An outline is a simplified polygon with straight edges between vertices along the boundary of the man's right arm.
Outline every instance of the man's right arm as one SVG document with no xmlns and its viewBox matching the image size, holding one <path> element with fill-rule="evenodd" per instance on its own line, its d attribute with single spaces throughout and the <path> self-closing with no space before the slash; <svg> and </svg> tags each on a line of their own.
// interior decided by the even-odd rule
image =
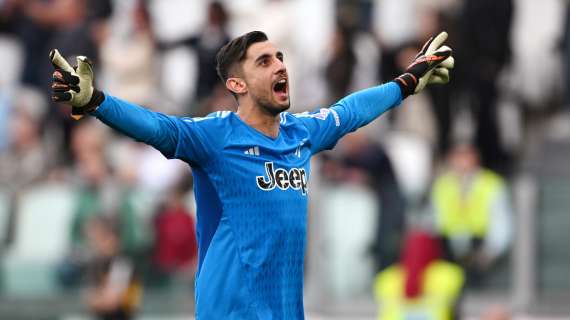
<svg viewBox="0 0 570 320">
<path fill-rule="evenodd" d="M 152 146 L 169 158 L 177 158 L 193 164 L 200 164 L 208 160 L 208 156 L 211 152 L 212 143 L 194 119 L 170 116 L 149 110 L 101 92 L 93 86 L 93 68 L 90 61 L 84 56 L 77 56 L 77 66 L 73 68 L 55 48 L 50 53 L 50 59 L 55 69 L 52 84 L 52 101 L 69 103 L 72 107 L 71 117 L 77 120 L 87 114 L 94 115 L 104 123 L 128 136 Z"/>
<path fill-rule="evenodd" d="M 179 123 L 181 120 L 175 117 L 152 111 L 104 93 L 105 97 L 104 100 L 96 110 L 90 114 L 94 116 L 114 129 L 138 141 L 151 145 L 165 155 L 166 157 L 171 158 L 175 156 L 181 129 Z"/>
</svg>

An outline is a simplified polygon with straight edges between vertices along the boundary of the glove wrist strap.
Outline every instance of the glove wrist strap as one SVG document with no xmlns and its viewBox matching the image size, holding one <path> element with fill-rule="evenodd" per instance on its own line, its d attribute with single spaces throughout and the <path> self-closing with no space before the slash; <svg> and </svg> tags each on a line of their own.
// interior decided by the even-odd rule
<svg viewBox="0 0 570 320">
<path fill-rule="evenodd" d="M 414 92 L 418 83 L 418 81 L 417 77 L 412 74 L 408 72 L 401 75 L 393 80 L 400 88 L 402 95 L 402 99 L 404 99 L 410 95 L 412 95 Z"/>
<path fill-rule="evenodd" d="M 100 91 L 96 89 L 94 89 L 90 100 L 87 104 L 81 107 L 73 107 L 72 110 L 72 115 L 78 116 L 82 116 L 91 112 L 95 111 L 100 104 L 102 104 L 105 99 L 105 95 Z"/>
</svg>

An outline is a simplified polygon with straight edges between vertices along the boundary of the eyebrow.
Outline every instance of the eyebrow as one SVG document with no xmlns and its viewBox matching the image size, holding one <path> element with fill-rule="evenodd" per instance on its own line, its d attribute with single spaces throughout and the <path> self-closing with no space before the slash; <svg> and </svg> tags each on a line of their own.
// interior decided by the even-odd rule
<svg viewBox="0 0 570 320">
<path fill-rule="evenodd" d="M 262 60 L 271 56 L 271 54 L 267 53 L 261 55 L 255 59 L 255 63 L 257 63 Z M 277 57 L 283 57 L 283 53 L 281 51 L 277 51 L 276 54 Z"/>
</svg>

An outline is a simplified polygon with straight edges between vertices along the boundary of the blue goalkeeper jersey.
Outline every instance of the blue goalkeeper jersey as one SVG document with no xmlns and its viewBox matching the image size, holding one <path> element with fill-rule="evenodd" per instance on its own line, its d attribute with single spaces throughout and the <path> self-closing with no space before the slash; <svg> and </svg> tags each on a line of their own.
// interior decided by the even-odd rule
<svg viewBox="0 0 570 320">
<path fill-rule="evenodd" d="M 154 146 L 168 158 L 178 158 L 188 163 L 192 168 L 197 209 L 197 235 L 199 247 L 199 257 L 195 293 L 197 319 L 303 319 L 303 265 L 306 243 L 307 217 L 307 198 L 311 156 L 323 150 L 332 148 L 342 136 L 366 124 L 401 101 L 400 88 L 394 82 L 351 94 L 329 108 L 323 108 L 311 113 L 292 114 L 284 112 L 280 114 L 280 128 L 277 138 L 271 138 L 244 123 L 235 112 L 223 111 L 214 113 L 202 118 L 180 118 L 150 111 L 108 95 L 93 115 L 112 127 L 138 140 Z"/>
</svg>

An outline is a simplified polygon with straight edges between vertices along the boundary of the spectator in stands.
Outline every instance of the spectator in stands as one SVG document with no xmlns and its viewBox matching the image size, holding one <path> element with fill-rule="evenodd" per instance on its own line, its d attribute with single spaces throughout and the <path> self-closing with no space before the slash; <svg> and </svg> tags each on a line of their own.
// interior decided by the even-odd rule
<svg viewBox="0 0 570 320">
<path fill-rule="evenodd" d="M 87 242 L 87 248 L 91 254 L 87 268 L 87 289 L 84 299 L 87 306 L 100 320 L 122 320 L 131 319 L 139 306 L 141 301 L 143 288 L 133 262 L 121 252 L 121 246 L 116 221 L 109 217 L 101 214 L 90 218 L 84 226 L 84 231 Z"/>
<path fill-rule="evenodd" d="M 412 319 L 422 319 L 445 320 L 454 319 L 458 316 L 459 300 L 462 291 L 464 280 L 463 270 L 459 266 L 441 259 L 441 247 L 436 238 L 420 230 L 411 230 L 406 236 L 399 262 L 378 273 L 374 283 L 374 295 L 381 307 L 379 313 L 378 319 L 383 320 Z"/>
<path fill-rule="evenodd" d="M 353 32 L 347 27 L 338 23 L 331 44 L 331 55 L 325 69 L 325 78 L 327 86 L 330 103 L 334 103 L 349 93 L 350 86 L 352 82 L 353 73 L 356 63 L 356 55 L 353 48 Z"/>
<path fill-rule="evenodd" d="M 514 7 L 513 0 L 466 0 L 463 5 L 458 20 L 457 48 L 456 52 L 458 61 L 469 61 L 469 65 L 459 64 L 454 72 L 456 84 L 461 87 L 471 109 L 476 123 L 475 144 L 481 154 L 481 161 L 484 166 L 504 174 L 509 172 L 510 166 L 506 153 L 500 142 L 497 111 L 497 103 L 499 96 L 496 80 L 503 69 L 510 62 L 512 54 L 510 43 L 511 28 Z"/>
<path fill-rule="evenodd" d="M 44 75 L 50 73 L 52 66 L 45 58 L 45 53 L 54 48 L 58 48 L 67 56 L 81 54 L 89 56 L 93 61 L 98 59 L 98 48 L 93 36 L 96 29 L 104 24 L 111 13 L 111 0 L 12 0 L 3 5 L 0 2 L 0 19 L 5 21 L 7 31 L 16 35 L 21 42 L 24 53 L 24 60 L 22 76 L 23 84 L 36 87 L 41 90 L 49 90 L 51 79 Z M 70 160 L 70 155 L 67 149 L 74 123 L 61 108 L 54 108 L 52 112 L 45 112 L 44 123 L 56 122 L 59 131 L 61 127 L 63 131 L 61 144 L 53 143 L 51 147 L 60 147 L 65 152 L 58 152 L 60 160 Z M 47 91 L 44 96 L 47 102 Z"/>
<path fill-rule="evenodd" d="M 155 42 L 150 22 L 150 16 L 145 1 L 135 1 L 123 19 L 129 23 L 118 24 L 113 30 L 110 25 L 103 25 L 97 28 L 97 38 L 99 45 L 104 74 L 105 86 L 112 89 L 115 94 L 135 103 L 146 106 L 160 106 L 160 93 L 155 89 L 159 86 L 159 78 L 156 74 L 158 69 L 156 62 Z M 156 111 L 165 111 L 160 109 Z"/>
<path fill-rule="evenodd" d="M 46 105 L 43 95 L 35 89 L 29 88 L 19 88 L 13 103 L 7 103 L 4 111 L 7 115 L 6 150 L 0 150 L 0 192 L 6 195 L 7 201 L 7 208 L 6 229 L 0 231 L 0 246 L 12 241 L 13 233 L 13 225 L 16 220 L 18 198 L 21 192 L 46 177 L 48 168 L 51 164 L 50 154 L 42 143 L 41 120 L 46 110 Z"/>
<path fill-rule="evenodd" d="M 237 103 L 233 97 L 223 85 L 217 84 L 213 89 L 212 94 L 204 100 L 202 106 L 201 110 L 203 114 L 208 114 L 212 112 L 229 110 L 233 111 L 237 111 Z"/>
<path fill-rule="evenodd" d="M 45 112 L 47 106 L 43 94 L 32 88 L 20 88 L 15 98 L 14 102 L 9 109 L 8 124 L 9 122 L 8 143 L 7 149 L 3 152 L 0 152 L 0 184 L 3 189 L 8 188 L 11 192 L 16 192 L 25 187 L 45 177 L 50 160 L 42 143 L 41 124 L 41 120 Z"/>
<path fill-rule="evenodd" d="M 455 90 L 455 80 L 451 86 L 432 86 L 427 90 L 430 100 L 431 108 L 436 124 L 436 144 L 437 148 L 436 152 L 437 160 L 445 156 L 449 150 L 452 136 L 452 118 L 453 114 L 452 110 L 452 94 Z M 434 30 L 447 30 L 450 35 L 449 42 L 451 47 L 455 48 L 455 40 L 457 33 L 455 22 L 455 15 L 449 12 L 454 10 L 454 6 L 449 6 L 448 3 L 438 6 L 432 3 L 439 1 L 427 1 L 435 7 L 431 8 L 427 7 L 421 10 L 420 26 L 421 34 L 419 35 L 420 45 L 426 41 L 431 36 L 430 33 Z M 439 2 L 445 2 L 445 0 L 440 0 Z"/>
<path fill-rule="evenodd" d="M 78 284 L 86 263 L 85 249 L 87 245 L 84 230 L 86 223 L 93 217 L 103 214 L 108 214 L 115 220 L 120 231 L 119 236 L 122 252 L 137 256 L 142 254 L 147 247 L 143 235 L 145 226 L 136 214 L 132 199 L 133 195 L 132 188 L 115 177 L 104 155 L 104 148 L 107 144 L 107 137 L 103 127 L 99 126 L 94 122 L 85 121 L 78 125 L 73 132 L 71 148 L 76 162 L 76 168 L 73 182 L 75 186 L 75 197 L 70 232 L 70 252 L 58 268 L 58 281 L 65 287 L 72 287 Z"/>
<path fill-rule="evenodd" d="M 62 52 L 69 55 L 81 53 L 87 55 L 92 59 L 97 58 L 97 51 L 91 36 L 93 24 L 103 21 L 111 15 L 111 0 L 49 0 L 45 1 L 35 0 L 27 1 L 11 0 L 0 4 L 0 18 L 5 26 L 5 30 L 16 34 L 23 44 L 26 64 L 24 64 L 23 83 L 43 87 L 49 83 L 49 79 L 42 75 L 44 70 L 50 67 L 44 60 L 45 52 L 54 47 L 62 48 Z"/>
<path fill-rule="evenodd" d="M 166 43 L 160 44 L 160 48 L 167 49 L 181 45 L 185 45 L 194 48 L 196 52 L 198 61 L 198 69 L 197 86 L 195 98 L 196 102 L 201 102 L 211 95 L 219 81 L 216 71 L 216 54 L 220 48 L 230 40 L 230 37 L 227 30 L 227 25 L 229 18 L 226 8 L 220 1 L 212 1 L 208 6 L 207 23 L 197 35 L 172 43 Z"/>
<path fill-rule="evenodd" d="M 84 122 L 73 131 L 72 146 L 77 165 L 77 178 L 76 199 L 71 233 L 71 243 L 75 246 L 80 246 L 84 241 L 82 229 L 86 221 L 92 216 L 105 212 L 116 215 L 119 224 L 122 249 L 131 254 L 135 254 L 141 251 L 142 241 L 139 236 L 142 228 L 141 223 L 138 219 L 131 200 L 132 192 L 130 187 L 121 183 L 113 174 L 104 154 L 104 148 L 107 137 L 102 127 L 92 122 Z"/>
<path fill-rule="evenodd" d="M 404 227 L 405 202 L 397 182 L 391 161 L 381 145 L 373 142 L 364 134 L 360 132 L 354 132 L 344 137 L 336 151 L 324 155 L 325 162 L 323 166 L 325 176 L 334 181 L 348 181 L 364 183 L 372 189 L 378 201 L 378 217 L 374 241 L 372 248 L 375 264 L 375 273 L 396 262 L 398 255 L 398 248 L 401 241 Z"/>
<path fill-rule="evenodd" d="M 466 269 L 468 285 L 478 286 L 482 283 L 484 273 L 490 269 L 499 257 L 505 253 L 511 240 L 512 218 L 512 210 L 509 200 L 506 183 L 501 176 L 491 170 L 481 167 L 478 154 L 474 146 L 467 143 L 457 143 L 450 152 L 446 170 L 436 178 L 432 191 L 431 198 L 436 231 L 443 238 L 445 257 L 451 261 L 459 263 Z"/>
<path fill-rule="evenodd" d="M 173 274 L 181 274 L 186 275 L 192 278 L 196 269 L 197 261 L 197 242 L 194 219 L 192 214 L 184 202 L 184 198 L 191 188 L 191 177 L 185 175 L 181 182 L 168 193 L 167 198 L 163 205 L 159 208 L 154 220 L 155 247 L 153 255 L 153 261 L 159 276 L 163 276 L 167 282 Z"/>
</svg>

